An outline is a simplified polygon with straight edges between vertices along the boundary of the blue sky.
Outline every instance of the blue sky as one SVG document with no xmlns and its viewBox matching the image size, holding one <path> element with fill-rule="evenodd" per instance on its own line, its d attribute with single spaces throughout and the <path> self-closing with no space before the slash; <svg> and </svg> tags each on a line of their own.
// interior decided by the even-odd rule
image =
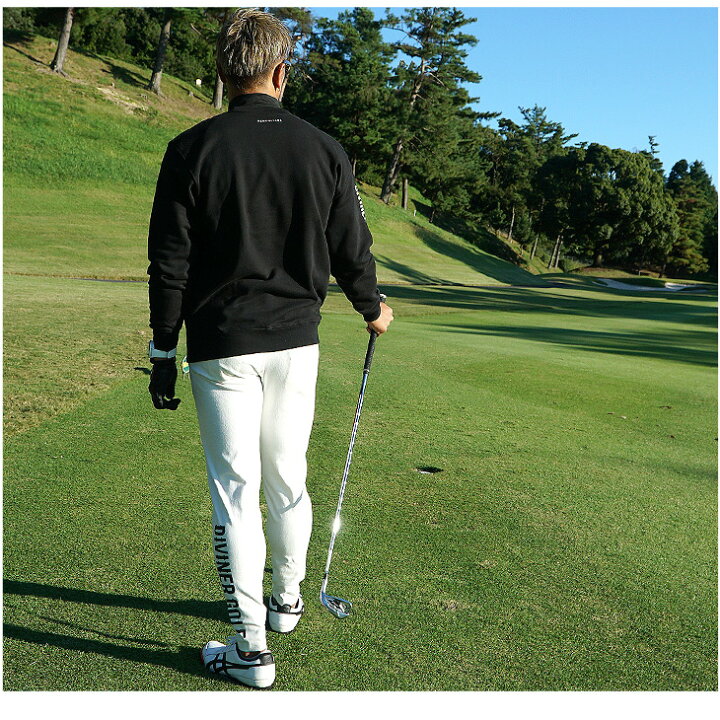
<svg viewBox="0 0 720 720">
<path fill-rule="evenodd" d="M 596 142 L 629 150 L 649 149 L 648 136 L 654 134 L 666 174 L 678 159 L 701 160 L 717 187 L 718 135 L 717 8 L 615 7 L 462 7 L 464 14 L 477 20 L 462 29 L 478 38 L 478 44 L 469 50 L 467 65 L 483 77 L 481 82 L 468 88 L 472 96 L 480 98 L 473 106 L 481 111 L 499 111 L 519 124 L 523 119 L 518 107 L 543 106 L 549 119 L 562 124 L 566 133 L 579 133 L 570 143 L 581 141 Z M 309 7 L 315 16 L 336 17 L 343 8 Z M 385 30 L 386 41 L 402 38 L 401 33 Z M 373 7 L 376 17 L 385 16 L 385 7 Z M 394 14 L 400 14 L 403 8 L 393 8 Z"/>
</svg>

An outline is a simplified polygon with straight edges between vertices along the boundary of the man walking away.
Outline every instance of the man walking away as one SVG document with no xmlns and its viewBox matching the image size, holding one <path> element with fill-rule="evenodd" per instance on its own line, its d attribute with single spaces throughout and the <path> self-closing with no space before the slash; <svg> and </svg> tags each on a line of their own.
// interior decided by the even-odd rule
<svg viewBox="0 0 720 720">
<path fill-rule="evenodd" d="M 304 611 L 299 585 L 304 577 L 313 515 L 306 485 L 306 453 L 313 419 L 319 351 L 318 327 L 331 273 L 370 331 L 384 334 L 393 318 L 392 310 L 380 300 L 370 234 L 347 155 L 337 141 L 281 106 L 294 43 L 286 27 L 273 15 L 254 9 L 240 9 L 222 26 L 217 43 L 217 69 L 228 90 L 229 110 L 191 127 L 169 142 L 160 170 L 149 227 L 148 260 L 152 374 L 149 389 L 155 408 L 175 410 L 180 402 L 175 396 L 177 339 L 184 320 L 191 382 L 213 507 L 213 543 L 215 562 L 234 633 L 225 644 L 211 640 L 201 651 L 207 670 L 253 687 L 268 687 L 275 681 L 275 661 L 266 643 L 266 622 L 274 632 L 292 632 Z M 261 483 L 267 504 L 267 539 L 272 553 L 272 590 L 267 609 L 263 602 L 263 575 L 266 552 L 259 501 Z"/>
</svg>

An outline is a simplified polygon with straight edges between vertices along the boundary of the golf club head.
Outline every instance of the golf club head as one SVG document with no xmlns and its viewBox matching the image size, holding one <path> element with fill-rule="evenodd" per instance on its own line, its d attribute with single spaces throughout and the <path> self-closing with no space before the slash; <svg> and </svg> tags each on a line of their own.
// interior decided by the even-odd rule
<svg viewBox="0 0 720 720">
<path fill-rule="evenodd" d="M 335 616 L 339 618 L 344 618 L 349 616 L 352 605 L 350 601 L 330 595 L 324 592 L 321 592 L 321 603 Z"/>
</svg>

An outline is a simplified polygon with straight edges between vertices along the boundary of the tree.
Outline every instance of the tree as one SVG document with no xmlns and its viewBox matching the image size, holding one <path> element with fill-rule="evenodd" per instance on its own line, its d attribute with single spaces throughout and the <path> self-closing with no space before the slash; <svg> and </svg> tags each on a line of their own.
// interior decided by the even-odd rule
<svg viewBox="0 0 720 720">
<path fill-rule="evenodd" d="M 708 270 L 713 277 L 717 277 L 718 263 L 718 193 L 701 161 L 695 160 L 690 167 L 689 174 L 704 197 L 706 206 L 703 221 L 703 233 L 702 253 L 708 264 Z"/>
<path fill-rule="evenodd" d="M 654 136 L 650 135 L 648 138 L 650 147 L 650 151 L 643 150 L 639 152 L 647 158 L 651 167 L 662 176 L 664 181 L 664 171 L 662 163 L 658 156 L 659 154 L 659 143 L 657 143 Z"/>
<path fill-rule="evenodd" d="M 143 67 L 152 67 L 157 50 L 158 37 L 160 32 L 162 16 L 158 17 L 158 13 L 156 8 L 129 7 L 120 9 L 121 16 L 125 27 L 125 39 L 130 48 L 130 55 L 128 59 Z"/>
<path fill-rule="evenodd" d="M 402 167 L 403 151 L 406 145 L 413 138 L 413 127 L 418 127 L 418 102 L 423 96 L 427 85 L 434 84 L 453 87 L 459 82 L 480 82 L 481 76 L 467 68 L 463 59 L 467 56 L 464 46 L 477 44 L 477 39 L 473 36 L 459 32 L 460 28 L 475 20 L 465 17 L 458 8 L 421 7 L 409 8 L 404 15 L 397 17 L 388 12 L 385 23 L 389 26 L 404 33 L 409 41 L 394 43 L 394 48 L 410 58 L 410 62 L 400 61 L 394 81 L 396 87 L 398 123 L 399 128 L 387 166 L 380 199 L 387 203 L 393 192 Z"/>
<path fill-rule="evenodd" d="M 531 108 L 518 107 L 525 121 L 520 126 L 505 116 L 498 121 L 498 128 L 494 141 L 487 147 L 487 156 L 491 164 L 490 179 L 493 187 L 489 197 L 496 208 L 500 209 L 506 234 L 510 241 L 517 241 L 521 247 L 532 245 L 531 256 L 535 254 L 541 238 L 535 227 L 538 215 L 545 201 L 545 192 L 538 190 L 537 175 L 540 167 L 552 156 L 562 152 L 567 142 L 577 134 L 566 135 L 561 124 L 549 121 L 544 108 L 536 105 Z M 557 246 L 556 233 L 553 237 Z"/>
<path fill-rule="evenodd" d="M 36 17 L 36 8 L 10 7 L 3 7 L 2 17 L 4 30 L 9 30 L 31 34 L 36 32 L 35 15 Z"/>
<path fill-rule="evenodd" d="M 547 195 L 540 221 L 544 231 L 555 236 L 554 264 L 562 242 L 573 253 L 591 257 L 593 266 L 598 267 L 607 261 L 630 267 L 658 262 L 673 244 L 677 235 L 677 220 L 673 205 L 660 176 L 643 153 L 634 153 L 593 143 L 586 147 L 582 144 L 569 149 L 567 154 L 552 157 L 539 172 L 539 185 Z"/>
<path fill-rule="evenodd" d="M 464 107 L 464 98 L 454 96 L 438 85 L 427 90 L 427 106 L 418 117 L 422 117 L 422 126 L 414 130 L 412 139 L 406 149 L 406 164 L 412 176 L 413 183 L 432 204 L 430 220 L 434 222 L 436 211 L 447 215 L 464 216 L 470 201 L 470 193 L 474 175 L 477 171 L 472 147 L 477 138 L 473 133 L 473 124 L 477 115 Z"/>
<path fill-rule="evenodd" d="M 160 84 L 164 70 L 191 81 L 198 79 L 208 84 L 214 79 L 217 71 L 215 60 L 215 43 L 218 31 L 214 8 L 164 8 L 160 21 L 159 39 L 155 53 L 151 78 L 147 88 L 161 96 Z M 171 26 L 173 40 L 170 44 Z"/>
<path fill-rule="evenodd" d="M 392 126 L 392 118 L 387 111 L 391 100 L 387 79 L 390 73 L 389 63 L 395 51 L 381 39 L 382 22 L 375 20 L 372 8 L 357 7 L 350 11 L 341 12 L 336 20 L 322 18 L 318 20 L 316 31 L 308 39 L 305 46 L 306 54 L 299 62 L 299 77 L 286 89 L 287 104 L 295 112 L 335 137 L 343 145 L 355 169 L 359 161 L 367 167 L 389 151 L 387 137 Z"/>
<path fill-rule="evenodd" d="M 75 16 L 73 24 L 73 45 L 87 51 L 119 58 L 130 59 L 132 50 L 126 39 L 127 31 L 124 14 L 121 8 L 107 7 L 87 7 L 81 9 Z"/>
<path fill-rule="evenodd" d="M 582 161 L 578 154 L 582 152 L 582 148 L 574 148 L 564 151 L 560 151 L 550 156 L 537 171 L 534 181 L 536 195 L 543 198 L 539 204 L 536 221 L 536 230 L 552 240 L 553 245 L 548 269 L 554 269 L 558 264 L 563 236 L 569 234 L 571 226 L 570 204 L 574 189 L 573 185 L 577 175 L 578 163 Z"/>
<path fill-rule="evenodd" d="M 301 56 L 304 52 L 304 48 L 305 40 L 310 36 L 313 31 L 315 21 L 309 9 L 302 7 L 290 7 L 267 7 L 263 9 L 279 18 L 287 26 L 296 45 L 296 55 Z"/>
<path fill-rule="evenodd" d="M 216 68 L 215 80 L 212 105 L 218 111 L 222 108 L 223 90 L 223 82 Z M 231 8 L 225 8 L 221 15 L 217 19 L 221 28 L 227 21 L 231 13 Z"/>
<path fill-rule="evenodd" d="M 527 156 L 517 157 L 517 161 L 528 165 L 524 183 L 520 184 L 521 205 L 517 220 L 516 238 L 522 247 L 531 245 L 530 254 L 531 259 L 536 253 L 541 237 L 535 226 L 539 214 L 544 206 L 545 198 L 537 189 L 537 178 L 539 170 L 548 159 L 556 155 L 566 154 L 568 142 L 577 136 L 577 133 L 566 134 L 562 123 L 548 120 L 545 107 L 536 105 L 530 108 L 519 107 L 524 121 L 520 126 L 521 137 L 524 141 L 519 147 L 527 150 Z M 557 242 L 557 251 L 555 255 L 555 267 L 559 267 L 560 255 L 560 242 Z"/>
<path fill-rule="evenodd" d="M 171 25 L 174 14 L 173 8 L 167 7 L 164 12 L 164 16 L 158 42 L 152 74 L 148 84 L 146 88 L 162 97 L 160 87 L 167 46 L 169 41 Z"/>
<path fill-rule="evenodd" d="M 690 165 L 683 159 L 675 163 L 668 176 L 667 188 L 674 201 L 679 221 L 679 234 L 666 256 L 666 271 L 673 275 L 688 275 L 705 272 L 709 267 L 708 259 L 703 255 L 704 251 L 711 255 L 706 249 L 708 225 L 712 226 L 712 216 L 717 204 L 717 194 L 702 164 L 697 161 Z"/>
<path fill-rule="evenodd" d="M 55 55 L 50 65 L 51 70 L 66 77 L 67 75 L 63 68 L 66 56 L 76 8 L 67 8 L 63 26 L 61 30 Z"/>
<path fill-rule="evenodd" d="M 710 215 L 705 227 L 704 238 L 704 256 L 708 262 L 708 269 L 711 276 L 717 279 L 718 275 L 718 212 L 717 193 L 716 195 L 714 209 Z"/>
</svg>

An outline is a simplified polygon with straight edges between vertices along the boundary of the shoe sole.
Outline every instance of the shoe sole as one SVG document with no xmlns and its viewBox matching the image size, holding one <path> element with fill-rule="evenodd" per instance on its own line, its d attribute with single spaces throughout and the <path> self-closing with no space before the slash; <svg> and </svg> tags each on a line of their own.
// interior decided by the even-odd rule
<svg viewBox="0 0 720 720">
<path fill-rule="evenodd" d="M 272 688 L 276 680 L 274 668 L 273 669 L 273 679 L 267 684 L 267 678 L 257 678 L 263 684 L 252 684 L 232 675 L 213 672 L 208 669 L 205 663 L 205 659 L 202 650 L 200 652 L 201 661 L 204 669 L 207 675 L 213 677 L 239 684 L 252 689 L 266 690 Z"/>
</svg>

